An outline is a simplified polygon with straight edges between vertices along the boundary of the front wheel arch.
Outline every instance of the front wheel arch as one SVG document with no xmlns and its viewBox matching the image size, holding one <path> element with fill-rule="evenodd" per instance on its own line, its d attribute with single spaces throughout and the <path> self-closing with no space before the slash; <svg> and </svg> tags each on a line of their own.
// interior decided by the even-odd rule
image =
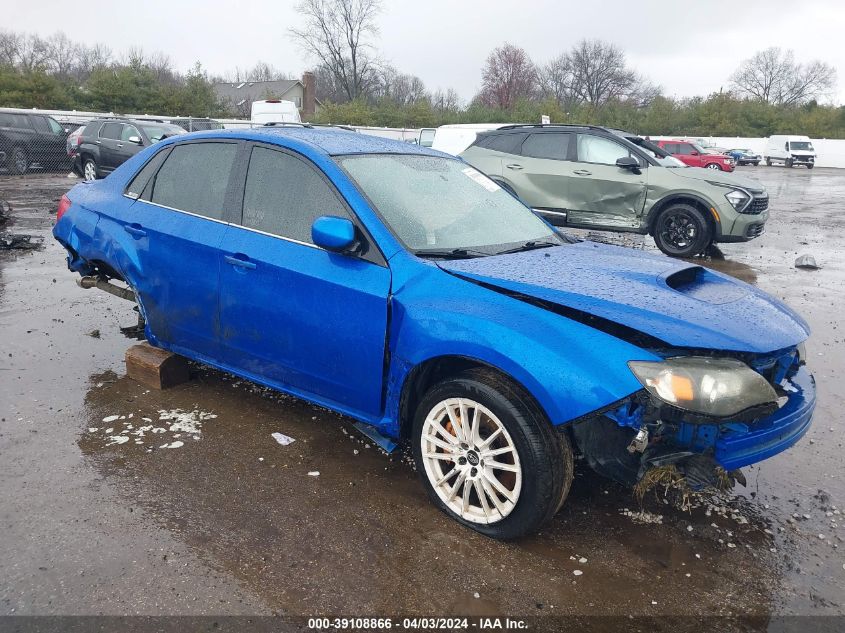
<svg viewBox="0 0 845 633">
<path fill-rule="evenodd" d="M 400 439 L 405 440 L 411 437 L 414 417 L 416 409 L 429 390 L 438 383 L 472 369 L 483 369 L 493 373 L 517 386 L 548 419 L 548 413 L 530 391 L 522 383 L 506 372 L 491 364 L 478 359 L 459 355 L 445 355 L 431 358 L 421 362 L 411 369 L 404 380 L 400 395 L 399 411 L 400 421 L 399 433 Z"/>
<path fill-rule="evenodd" d="M 648 215 L 648 234 L 654 237 L 657 218 L 664 209 L 674 204 L 688 204 L 697 208 L 701 211 L 708 223 L 713 241 L 718 241 L 722 234 L 721 223 L 713 215 L 712 208 L 715 208 L 711 204 L 698 197 L 686 194 L 679 194 L 666 197 L 654 204 Z"/>
</svg>

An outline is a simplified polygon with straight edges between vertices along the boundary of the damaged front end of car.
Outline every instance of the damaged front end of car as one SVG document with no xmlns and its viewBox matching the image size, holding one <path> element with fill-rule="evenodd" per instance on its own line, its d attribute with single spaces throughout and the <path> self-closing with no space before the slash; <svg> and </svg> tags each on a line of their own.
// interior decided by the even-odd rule
<svg viewBox="0 0 845 633">
<path fill-rule="evenodd" d="M 661 352 L 662 362 L 629 362 L 630 368 L 644 388 L 609 407 L 575 421 L 569 427 L 578 447 L 591 467 L 599 473 L 627 485 L 637 486 L 640 492 L 658 483 L 682 483 L 691 490 L 731 488 L 737 481 L 746 484 L 741 468 L 768 458 L 794 445 L 809 429 L 815 404 L 815 386 L 813 377 L 805 367 L 803 345 L 767 354 L 735 354 L 670 350 Z"/>
</svg>

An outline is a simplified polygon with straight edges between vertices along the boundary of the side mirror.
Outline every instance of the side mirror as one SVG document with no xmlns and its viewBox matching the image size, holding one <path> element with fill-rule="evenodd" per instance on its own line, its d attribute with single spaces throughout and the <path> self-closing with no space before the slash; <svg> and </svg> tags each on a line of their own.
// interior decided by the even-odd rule
<svg viewBox="0 0 845 633">
<path fill-rule="evenodd" d="M 692 150 L 690 153 L 690 155 L 694 156 L 698 156 L 699 154 L 699 152 L 695 150 Z"/>
<path fill-rule="evenodd" d="M 626 157 L 621 157 L 616 161 L 616 165 L 620 168 L 629 170 L 635 173 L 640 173 L 641 166 L 638 160 L 631 156 L 624 156 Z"/>
<path fill-rule="evenodd" d="M 128 138 L 128 142 L 140 145 L 142 144 L 142 141 L 140 137 L 136 135 L 133 135 Z"/>
<path fill-rule="evenodd" d="M 329 251 L 341 253 L 354 251 L 358 244 L 354 225 L 349 219 L 332 216 L 320 216 L 312 224 L 311 233 L 314 244 Z"/>
</svg>

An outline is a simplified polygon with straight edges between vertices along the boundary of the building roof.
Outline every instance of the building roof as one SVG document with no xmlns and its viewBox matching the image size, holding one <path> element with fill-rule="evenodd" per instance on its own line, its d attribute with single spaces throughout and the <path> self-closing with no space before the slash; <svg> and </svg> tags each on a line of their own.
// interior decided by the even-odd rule
<svg viewBox="0 0 845 633">
<path fill-rule="evenodd" d="M 288 80 L 222 83 L 214 83 L 214 89 L 218 98 L 229 102 L 233 105 L 238 105 L 243 102 L 248 103 L 269 98 L 283 98 L 285 94 L 297 85 L 304 86 L 300 80 L 292 79 Z"/>
<path fill-rule="evenodd" d="M 306 149 L 330 155 L 360 154 L 367 153 L 407 154 L 454 157 L 422 146 L 395 140 L 333 128 L 283 127 L 268 127 L 237 129 L 193 133 L 192 138 L 204 137 L 209 138 L 228 137 L 243 138 L 286 146 L 296 149 Z"/>
</svg>

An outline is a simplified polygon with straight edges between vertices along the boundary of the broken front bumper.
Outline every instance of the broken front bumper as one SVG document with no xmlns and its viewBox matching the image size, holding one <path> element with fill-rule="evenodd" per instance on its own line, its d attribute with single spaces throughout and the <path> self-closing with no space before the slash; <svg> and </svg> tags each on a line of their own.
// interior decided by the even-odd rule
<svg viewBox="0 0 845 633">
<path fill-rule="evenodd" d="M 725 470 L 730 471 L 764 460 L 791 447 L 806 433 L 810 426 L 816 402 L 815 381 L 806 367 L 800 367 L 793 376 L 782 383 L 788 394 L 787 401 L 772 415 L 742 429 L 738 428 L 721 434 L 715 444 L 715 459 Z"/>
</svg>

